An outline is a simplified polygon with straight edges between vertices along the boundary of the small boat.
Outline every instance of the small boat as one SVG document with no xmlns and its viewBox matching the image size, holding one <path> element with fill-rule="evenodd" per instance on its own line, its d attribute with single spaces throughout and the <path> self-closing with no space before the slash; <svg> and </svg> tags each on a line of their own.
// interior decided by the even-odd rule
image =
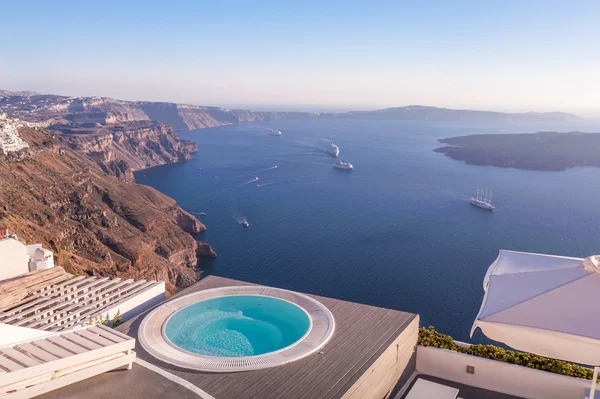
<svg viewBox="0 0 600 399">
<path fill-rule="evenodd" d="M 353 170 L 354 168 L 352 164 L 353 163 L 347 162 L 337 161 L 334 165 L 333 167 L 336 168 L 348 170 Z"/>
<path fill-rule="evenodd" d="M 245 227 L 249 227 L 249 222 L 244 218 L 241 223 L 242 226 Z"/>
<path fill-rule="evenodd" d="M 328 148 L 327 152 L 335 157 L 338 157 L 339 155 L 339 147 L 332 142 L 331 142 Z"/>
<path fill-rule="evenodd" d="M 208 214 L 204 212 L 200 212 L 201 217 L 202 216 L 206 216 Z"/>
<path fill-rule="evenodd" d="M 483 190 L 477 189 L 476 197 L 471 197 L 469 202 L 473 205 L 483 209 L 492 211 L 497 208 L 492 204 L 492 196 L 491 191 L 487 192 Z"/>
<path fill-rule="evenodd" d="M 269 135 L 277 136 L 281 136 L 282 134 L 282 132 L 271 128 L 269 130 Z"/>
</svg>

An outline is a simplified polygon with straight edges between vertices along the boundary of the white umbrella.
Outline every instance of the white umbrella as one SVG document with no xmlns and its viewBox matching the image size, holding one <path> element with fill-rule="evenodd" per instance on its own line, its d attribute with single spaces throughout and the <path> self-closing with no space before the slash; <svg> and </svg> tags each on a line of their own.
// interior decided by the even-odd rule
<svg viewBox="0 0 600 399">
<path fill-rule="evenodd" d="M 484 298 L 479 312 L 471 330 L 471 338 L 475 329 L 480 328 L 485 335 L 494 340 L 505 343 L 515 349 L 557 359 L 594 366 L 594 371 L 590 399 L 593 399 L 600 361 L 600 314 L 598 307 L 600 300 L 600 256 L 595 256 L 584 259 L 501 250 L 498 257 L 488 270 L 484 279 Z"/>
</svg>

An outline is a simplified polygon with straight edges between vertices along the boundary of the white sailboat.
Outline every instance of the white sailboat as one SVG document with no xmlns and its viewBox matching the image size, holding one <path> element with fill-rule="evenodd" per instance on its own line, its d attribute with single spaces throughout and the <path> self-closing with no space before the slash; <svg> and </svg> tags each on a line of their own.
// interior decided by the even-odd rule
<svg viewBox="0 0 600 399">
<path fill-rule="evenodd" d="M 492 196 L 491 191 L 485 191 L 478 188 L 476 197 L 471 197 L 470 200 L 471 204 L 484 209 L 493 211 L 495 208 L 492 203 Z"/>
</svg>

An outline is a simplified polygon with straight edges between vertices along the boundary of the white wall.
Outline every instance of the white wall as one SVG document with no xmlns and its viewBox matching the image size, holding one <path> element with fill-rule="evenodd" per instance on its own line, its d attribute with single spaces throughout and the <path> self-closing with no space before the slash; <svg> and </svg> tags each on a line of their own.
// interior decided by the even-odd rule
<svg viewBox="0 0 600 399">
<path fill-rule="evenodd" d="M 342 397 L 342 399 L 376 399 L 387 398 L 398 383 L 407 368 L 410 368 L 418 338 L 419 316 L 417 316 L 388 347 L 372 365 L 364 373 Z M 411 369 L 408 373 L 412 373 Z"/>
<path fill-rule="evenodd" d="M 6 346 L 4 345 L 14 344 L 19 342 L 31 340 L 47 335 L 52 334 L 47 331 L 43 331 L 29 328 L 21 327 L 5 324 L 0 324 L 0 346 Z"/>
<path fill-rule="evenodd" d="M 42 244 L 28 244 L 30 245 L 26 245 L 26 249 L 27 253 L 30 258 L 34 258 L 35 254 L 35 251 L 38 249 L 42 249 Z"/>
<path fill-rule="evenodd" d="M 154 285 L 137 294 L 132 297 L 121 302 L 102 312 L 103 317 L 107 316 L 111 322 L 115 315 L 119 310 L 123 322 L 149 309 L 159 303 L 165 300 L 165 285 L 164 281 L 160 281 L 159 284 Z"/>
<path fill-rule="evenodd" d="M 483 358 L 437 348 L 418 346 L 417 351 L 417 372 L 481 388 L 526 398 L 563 399 L 583 399 L 585 390 L 590 388 L 591 381 L 561 375 Z M 466 365 L 475 366 L 475 374 L 466 374 Z M 596 397 L 600 397 L 600 393 L 596 393 Z"/>
<path fill-rule="evenodd" d="M 39 270 L 51 269 L 54 265 L 53 255 L 52 251 L 42 248 L 42 244 L 29 244 L 31 245 L 26 245 L 27 253 L 29 257 L 29 271 L 31 272 Z M 42 257 L 35 253 L 40 250 L 44 253 Z"/>
<path fill-rule="evenodd" d="M 0 280 L 11 278 L 29 272 L 29 266 L 28 264 L 29 258 L 27 254 L 26 246 L 17 240 L 10 238 L 0 239 Z"/>
<path fill-rule="evenodd" d="M 48 258 L 41 260 L 33 260 L 33 259 L 29 261 L 29 271 L 33 272 L 33 271 L 50 269 L 54 267 L 53 257 L 48 257 Z"/>
</svg>

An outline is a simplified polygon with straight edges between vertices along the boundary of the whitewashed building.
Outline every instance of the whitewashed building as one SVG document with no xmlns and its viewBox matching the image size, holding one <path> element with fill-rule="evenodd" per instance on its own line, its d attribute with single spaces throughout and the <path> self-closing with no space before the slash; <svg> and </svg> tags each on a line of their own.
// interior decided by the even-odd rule
<svg viewBox="0 0 600 399">
<path fill-rule="evenodd" d="M 36 244 L 26 245 L 19 241 L 16 236 L 8 234 L 8 230 L 5 226 L 0 226 L 0 281 L 6 279 L 25 274 L 32 271 L 54 268 L 54 261 L 52 251 L 42 248 L 42 244 Z"/>
<path fill-rule="evenodd" d="M 0 116 L 0 150 L 5 153 L 18 151 L 29 146 L 25 141 L 23 141 L 18 132 L 18 127 L 23 126 L 18 120 L 8 118 L 5 113 Z"/>
</svg>

